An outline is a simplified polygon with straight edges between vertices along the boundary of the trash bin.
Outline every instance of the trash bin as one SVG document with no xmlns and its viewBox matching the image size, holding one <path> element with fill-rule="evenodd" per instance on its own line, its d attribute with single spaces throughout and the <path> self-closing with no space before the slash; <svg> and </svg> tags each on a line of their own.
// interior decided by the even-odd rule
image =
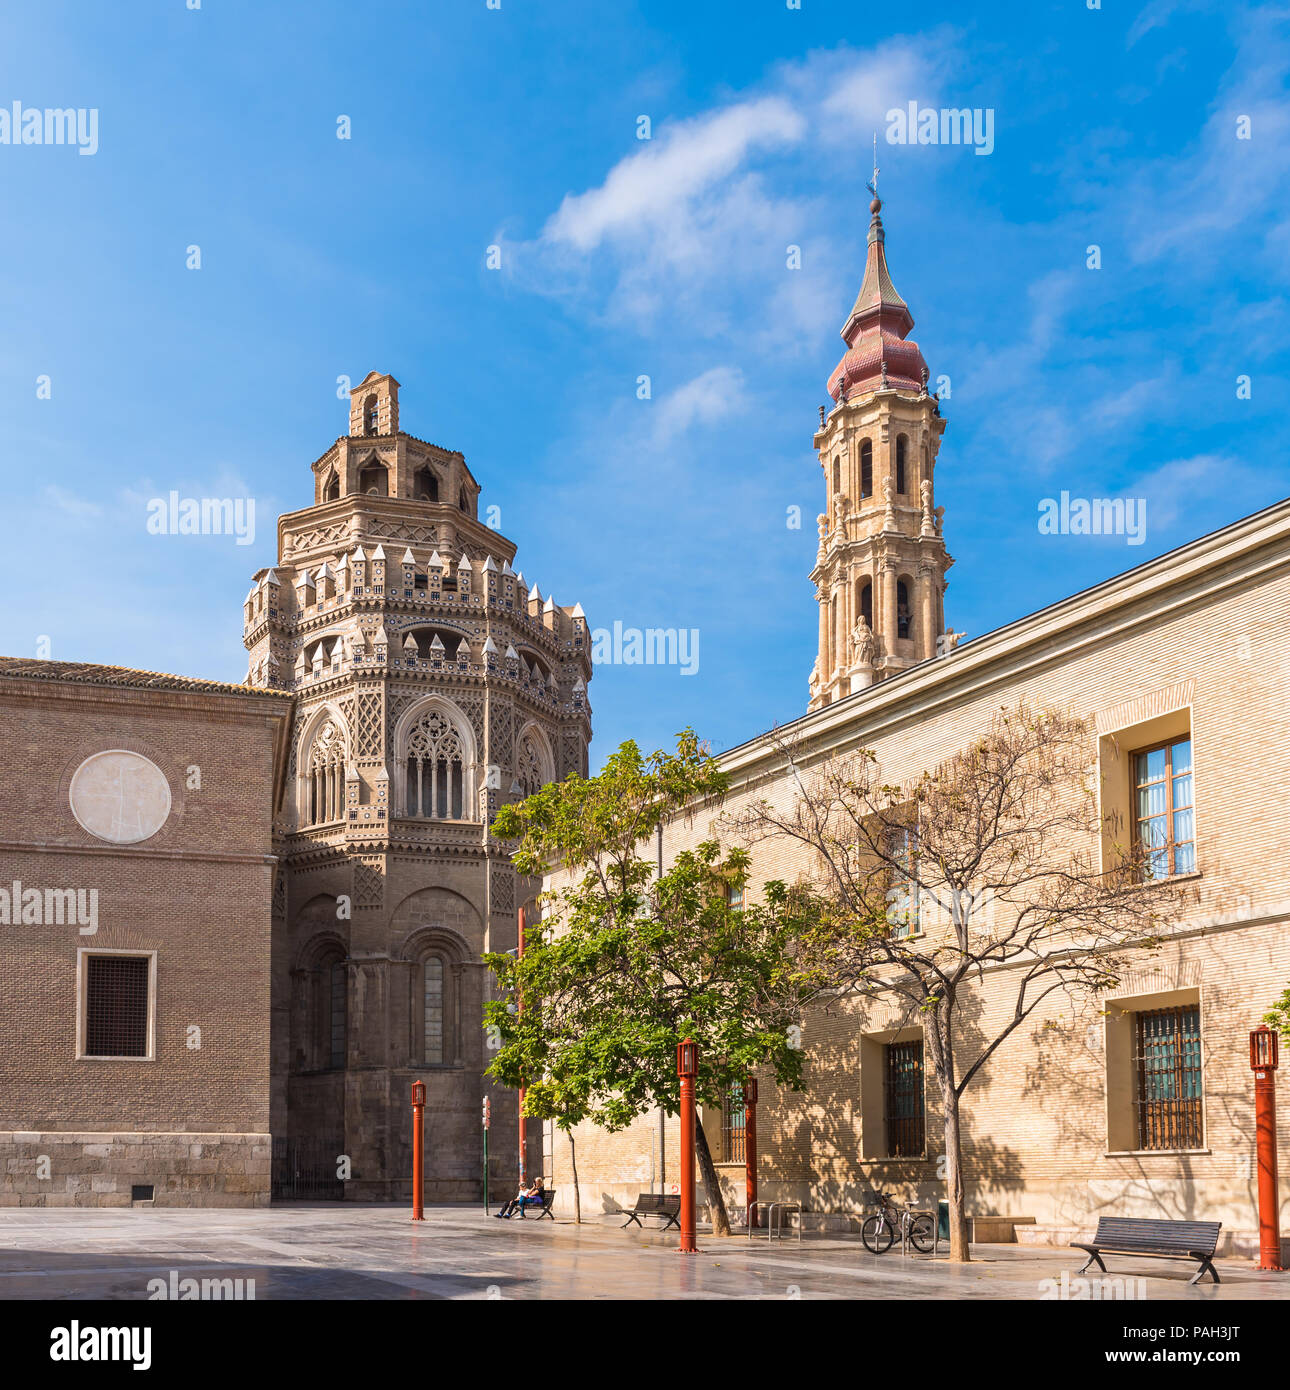
<svg viewBox="0 0 1290 1390">
<path fill-rule="evenodd" d="M 947 1199 L 939 1199 L 937 1221 L 939 1238 L 946 1241 L 950 1240 L 949 1204 Z"/>
</svg>

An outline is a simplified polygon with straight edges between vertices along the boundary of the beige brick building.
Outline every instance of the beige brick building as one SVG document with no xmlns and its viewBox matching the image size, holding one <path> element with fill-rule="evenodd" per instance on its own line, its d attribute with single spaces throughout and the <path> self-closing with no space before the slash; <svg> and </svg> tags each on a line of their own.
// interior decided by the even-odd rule
<svg viewBox="0 0 1290 1390">
<path fill-rule="evenodd" d="M 1137 950 L 1110 995 L 1097 1001 L 1058 994 L 1001 1048 L 963 1102 L 969 1213 L 1022 1218 L 1019 1238 L 1062 1241 L 1103 1214 L 1222 1219 L 1229 1250 L 1255 1249 L 1257 1221 L 1249 1031 L 1290 980 L 1290 824 L 1283 751 L 1290 743 L 1290 502 L 1284 502 L 962 646 L 941 618 L 947 560 L 931 483 L 943 423 L 919 352 L 905 340 L 911 320 L 890 282 L 876 202 L 863 290 L 844 330 L 849 352 L 829 379 L 834 405 L 814 435 L 828 499 L 814 574 L 822 621 L 807 716 L 720 755 L 733 787 L 726 803 L 666 828 L 664 858 L 712 834 L 729 839 L 725 820 L 754 798 L 784 803 L 796 794 L 783 746 L 789 737 L 802 775 L 833 753 L 870 748 L 893 784 L 929 770 L 986 730 L 995 711 L 1022 702 L 1068 710 L 1090 721 L 1088 763 L 1104 816 L 1118 811 L 1132 823 L 1135 792 L 1171 798 L 1175 822 L 1163 868 L 1183 891 L 1157 951 Z M 848 1223 L 878 1187 L 930 1204 L 944 1190 L 938 1090 L 924 1073 L 920 1023 L 886 996 L 845 998 L 805 1021 L 805 1090 L 781 1094 L 763 1081 L 758 1126 L 760 1196 L 800 1201 L 816 1223 Z M 638 1191 L 678 1178 L 677 1123 L 654 1114 L 620 1135 L 577 1131 L 583 1211 L 630 1203 Z M 802 849 L 779 840 L 755 847 L 752 882 L 792 881 L 808 870 Z M 1015 1000 L 1006 969 L 983 975 L 973 999 L 985 1027 Z M 731 1160 L 741 1140 L 738 1111 L 702 1117 L 715 1156 Z M 547 1133 L 547 1161 L 561 1209 L 571 1210 L 567 1140 Z M 743 1201 L 743 1163 L 721 1166 L 733 1210 Z M 1105 866 L 1113 853 L 1110 834 L 1085 847 Z M 1290 1136 L 1290 1106 L 1282 1106 L 1281 1142 Z"/>
</svg>

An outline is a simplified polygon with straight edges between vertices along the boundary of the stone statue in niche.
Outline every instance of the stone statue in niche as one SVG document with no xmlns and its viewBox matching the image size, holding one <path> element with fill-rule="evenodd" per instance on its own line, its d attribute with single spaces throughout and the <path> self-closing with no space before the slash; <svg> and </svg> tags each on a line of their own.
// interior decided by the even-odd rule
<svg viewBox="0 0 1290 1390">
<path fill-rule="evenodd" d="M 866 621 L 862 616 L 854 626 L 851 633 L 854 665 L 872 665 L 875 653 L 875 645 L 873 635 Z"/>
</svg>

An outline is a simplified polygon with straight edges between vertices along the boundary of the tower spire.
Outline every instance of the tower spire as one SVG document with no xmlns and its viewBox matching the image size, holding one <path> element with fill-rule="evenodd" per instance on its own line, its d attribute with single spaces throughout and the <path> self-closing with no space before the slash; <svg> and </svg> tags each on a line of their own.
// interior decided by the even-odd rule
<svg viewBox="0 0 1290 1390">
<path fill-rule="evenodd" d="M 887 384 L 897 389 L 922 389 L 926 365 L 917 343 L 906 339 L 914 324 L 913 315 L 893 284 L 887 264 L 881 199 L 877 195 L 876 135 L 873 179 L 866 186 L 872 195 L 864 274 L 860 290 L 840 333 L 849 348 L 828 379 L 828 391 L 834 400 L 843 401 L 856 389 L 874 389 L 882 383 L 882 363 L 887 363 Z"/>
<path fill-rule="evenodd" d="M 918 345 L 907 337 L 914 319 L 887 272 L 875 138 L 871 210 L 862 286 L 841 333 L 848 349 L 829 378 L 829 390 L 838 407 L 822 417 L 813 441 L 824 473 L 827 510 L 818 517 L 819 545 L 812 576 L 820 609 L 819 653 L 810 681 L 810 709 L 817 709 L 938 655 L 943 650 L 945 574 L 953 562 L 946 552 L 934 489 L 935 469 L 944 420 L 927 389 L 928 370 Z"/>
</svg>

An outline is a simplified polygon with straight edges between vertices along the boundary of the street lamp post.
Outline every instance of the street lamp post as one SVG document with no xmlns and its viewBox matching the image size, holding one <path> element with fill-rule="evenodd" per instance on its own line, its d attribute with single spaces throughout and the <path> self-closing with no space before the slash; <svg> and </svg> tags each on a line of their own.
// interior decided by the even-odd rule
<svg viewBox="0 0 1290 1390">
<path fill-rule="evenodd" d="M 694 1171 L 695 1113 L 695 1081 L 698 1065 L 698 1045 L 687 1037 L 677 1048 L 677 1070 L 680 1083 L 680 1253 L 697 1253 Z"/>
<path fill-rule="evenodd" d="M 743 1088 L 744 1122 L 745 1128 L 746 1210 L 749 1227 L 756 1225 L 754 1206 L 757 1199 L 756 1140 L 756 1111 L 758 1092 L 756 1078 L 750 1076 L 744 1081 Z"/>
<path fill-rule="evenodd" d="M 426 1097 L 426 1088 L 424 1082 L 415 1080 L 412 1085 L 413 1140 L 413 1221 L 423 1221 L 423 1156 L 424 1134 L 424 1109 Z"/>
<path fill-rule="evenodd" d="M 1250 1032 L 1250 1062 L 1255 1078 L 1256 1143 L 1257 1149 L 1259 1219 L 1259 1270 L 1281 1271 L 1275 1085 L 1275 1073 L 1278 1066 L 1278 1034 L 1265 1024 Z"/>
</svg>

